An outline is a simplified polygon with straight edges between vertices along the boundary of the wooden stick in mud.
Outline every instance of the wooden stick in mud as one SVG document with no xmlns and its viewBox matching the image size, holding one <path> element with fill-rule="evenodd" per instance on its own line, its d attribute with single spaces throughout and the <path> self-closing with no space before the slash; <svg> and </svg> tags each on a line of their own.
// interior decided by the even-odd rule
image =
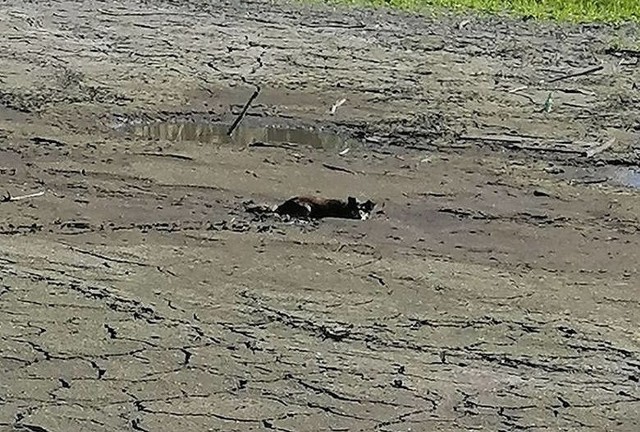
<svg viewBox="0 0 640 432">
<path fill-rule="evenodd" d="M 355 174 L 357 173 L 347 168 L 341 167 L 336 165 L 326 164 L 328 163 L 323 163 L 322 166 L 328 169 L 335 171 L 343 172 L 351 174 Z"/>
<path fill-rule="evenodd" d="M 239 124 L 245 116 L 251 104 L 258 96 L 261 90 L 260 86 L 256 86 L 256 88 L 254 92 L 249 99 L 243 108 L 241 112 L 227 132 L 227 135 L 230 137 L 238 126 Z"/>
<path fill-rule="evenodd" d="M 600 65 L 598 66 L 592 67 L 588 69 L 570 74 L 548 80 L 547 83 L 551 83 L 567 79 L 581 76 L 596 72 L 601 70 L 604 69 L 604 65 Z"/>
<path fill-rule="evenodd" d="M 585 156 L 588 157 L 592 157 L 598 154 L 603 152 L 611 147 L 612 147 L 616 140 L 615 138 L 611 138 L 611 139 L 604 143 L 593 147 L 593 148 L 589 149 L 585 152 Z"/>
<path fill-rule="evenodd" d="M 184 160 L 193 160 L 193 157 L 185 155 L 173 153 L 151 152 L 139 152 L 134 154 L 144 156 L 162 157 Z"/>
<path fill-rule="evenodd" d="M 31 198 L 38 197 L 44 195 L 45 191 L 41 191 L 41 192 L 34 193 L 20 196 L 13 196 L 9 193 L 0 200 L 0 202 L 13 202 Z"/>
<path fill-rule="evenodd" d="M 561 140 L 551 140 L 550 145 L 542 146 L 526 143 L 534 143 L 537 141 L 544 142 L 550 140 L 537 139 L 524 136 L 493 136 L 489 135 L 485 136 L 477 135 L 463 135 L 459 139 L 470 141 L 492 142 L 500 144 L 506 148 L 513 149 L 546 152 L 552 152 L 572 154 L 583 154 L 585 153 L 583 149 L 574 147 L 567 147 L 564 145 L 572 145 L 571 141 Z"/>
</svg>

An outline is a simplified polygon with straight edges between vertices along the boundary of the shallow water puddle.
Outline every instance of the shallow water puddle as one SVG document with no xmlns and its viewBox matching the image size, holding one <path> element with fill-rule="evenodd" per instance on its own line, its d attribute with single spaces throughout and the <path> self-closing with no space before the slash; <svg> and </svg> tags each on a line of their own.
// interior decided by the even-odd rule
<svg viewBox="0 0 640 432">
<path fill-rule="evenodd" d="M 631 167 L 609 166 L 590 168 L 565 168 L 563 176 L 568 179 L 588 184 L 599 183 L 603 183 L 618 186 L 640 189 L 640 168 Z"/>
<path fill-rule="evenodd" d="M 637 168 L 619 167 L 614 169 L 612 174 L 609 177 L 612 182 L 624 186 L 631 187 L 636 189 L 640 189 L 640 169 Z"/>
<path fill-rule="evenodd" d="M 154 122 L 150 123 L 129 125 L 124 129 L 130 134 L 138 138 L 177 141 L 185 141 L 216 144 L 246 145 L 257 142 L 269 144 L 282 144 L 310 146 L 320 149 L 340 149 L 350 146 L 348 142 L 336 134 L 320 131 L 316 129 L 299 127 L 286 127 L 266 126 L 260 127 L 239 125 L 235 130 L 230 138 L 228 134 L 229 126 L 224 124 L 189 122 Z"/>
</svg>

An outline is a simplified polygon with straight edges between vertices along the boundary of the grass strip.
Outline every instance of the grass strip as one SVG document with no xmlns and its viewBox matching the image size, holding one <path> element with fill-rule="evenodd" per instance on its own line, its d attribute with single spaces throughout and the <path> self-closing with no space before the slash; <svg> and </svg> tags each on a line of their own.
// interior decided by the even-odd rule
<svg viewBox="0 0 640 432">
<path fill-rule="evenodd" d="M 410 10 L 429 10 L 446 9 L 454 11 L 467 11 L 471 10 L 495 14 L 500 14 L 504 13 L 517 16 L 560 21 L 585 23 L 592 22 L 618 23 L 625 22 L 640 22 L 640 0 L 332 0 L 332 2 L 345 4 L 382 6 Z"/>
</svg>

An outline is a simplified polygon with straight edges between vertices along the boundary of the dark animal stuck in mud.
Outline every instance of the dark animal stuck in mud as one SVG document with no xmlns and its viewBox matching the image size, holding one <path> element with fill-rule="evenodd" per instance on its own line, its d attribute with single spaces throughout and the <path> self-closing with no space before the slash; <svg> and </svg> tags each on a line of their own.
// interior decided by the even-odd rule
<svg viewBox="0 0 640 432">
<path fill-rule="evenodd" d="M 329 199 L 318 197 L 309 197 L 304 196 L 291 198 L 276 208 L 275 213 L 292 217 L 316 219 L 329 218 L 340 218 L 365 220 L 369 218 L 375 205 L 371 200 L 360 203 L 355 197 L 350 197 L 345 201 L 334 199 Z"/>
<path fill-rule="evenodd" d="M 371 199 L 364 202 L 360 202 L 354 197 L 348 197 L 346 201 L 337 199 L 326 198 L 314 196 L 296 196 L 275 207 L 261 206 L 246 207 L 248 212 L 258 214 L 267 214 L 271 213 L 290 218 L 303 219 L 312 219 L 335 218 L 363 220 L 369 219 L 376 205 Z"/>
</svg>

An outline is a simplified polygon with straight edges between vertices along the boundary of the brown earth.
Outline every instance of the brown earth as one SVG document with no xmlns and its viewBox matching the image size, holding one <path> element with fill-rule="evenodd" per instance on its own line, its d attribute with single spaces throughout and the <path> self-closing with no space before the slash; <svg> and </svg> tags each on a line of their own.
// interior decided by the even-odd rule
<svg viewBox="0 0 640 432">
<path fill-rule="evenodd" d="M 638 431 L 640 427 L 640 307 L 639 300 L 640 195 L 607 173 L 626 172 L 631 178 L 639 160 L 640 103 L 638 52 L 611 48 L 640 37 L 638 27 L 572 26 L 469 16 L 423 17 L 400 13 L 259 1 L 241 2 L 159 1 L 93 2 L 8 0 L 0 5 L 0 186 L 14 197 L 44 191 L 42 196 L 0 203 L 0 430 L 37 432 L 273 430 L 292 431 L 579 430 Z M 257 147 L 135 138 L 114 127 L 124 123 L 154 120 L 232 121 L 258 84 L 261 90 L 242 125 L 280 124 L 322 127 L 365 144 L 347 153 L 296 146 Z M 246 213 L 245 203 L 276 204 L 295 194 L 375 199 L 378 212 L 367 222 L 327 219 L 319 223 L 292 223 Z M 613 146 L 593 155 L 589 150 L 614 138 Z M 332 116 L 329 108 L 342 97 L 347 100 Z M 567 77 L 602 64 L 602 68 L 576 77 Z M 543 109 L 551 91 L 554 104 Z"/>
</svg>

